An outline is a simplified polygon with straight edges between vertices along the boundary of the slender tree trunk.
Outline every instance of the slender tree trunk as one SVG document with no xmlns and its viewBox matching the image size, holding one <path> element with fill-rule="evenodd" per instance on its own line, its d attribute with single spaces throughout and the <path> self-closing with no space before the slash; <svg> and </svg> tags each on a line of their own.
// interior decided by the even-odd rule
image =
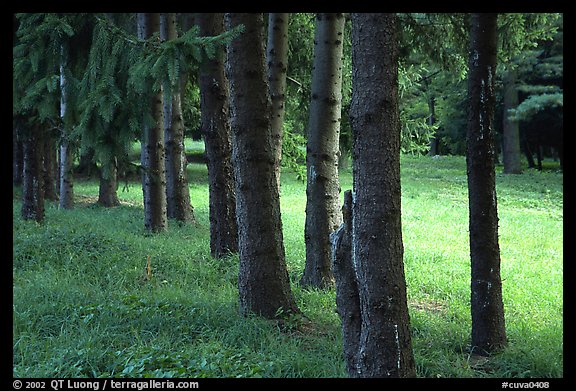
<svg viewBox="0 0 576 391">
<path fill-rule="evenodd" d="M 469 220 L 471 267 L 471 304 L 472 326 L 472 346 L 475 353 L 484 354 L 495 351 L 506 345 L 506 337 L 502 296 L 502 286 L 500 274 L 500 253 L 498 241 L 498 222 L 495 179 L 494 148 L 494 126 L 495 94 L 494 85 L 496 77 L 497 14 L 472 14 L 471 22 L 469 72 L 468 87 L 469 106 L 468 110 L 467 149 L 466 153 L 469 197 Z"/>
<path fill-rule="evenodd" d="M 229 90 L 224 65 L 224 51 L 220 51 L 214 58 L 204 60 L 200 67 L 199 81 L 201 100 L 201 128 L 204 139 L 209 181 L 210 248 L 212 257 L 219 258 L 229 253 L 238 252 L 238 229 L 236 219 L 236 199 L 233 167 L 231 157 L 232 149 L 229 116 Z M 224 28 L 224 18 L 222 13 L 200 13 L 197 18 L 201 36 L 213 36 L 221 34 Z"/>
<path fill-rule="evenodd" d="M 117 189 L 118 185 L 117 178 L 117 160 L 115 156 L 106 166 L 101 167 L 99 189 L 99 197 L 97 203 L 105 207 L 112 207 L 119 206 L 120 202 L 117 195 Z"/>
<path fill-rule="evenodd" d="M 429 91 L 428 104 L 429 112 L 429 116 L 427 122 L 429 126 L 433 126 L 436 122 L 435 107 L 435 98 Z M 430 139 L 430 149 L 428 155 L 431 156 L 435 156 L 439 154 L 439 147 L 438 149 L 439 142 L 438 138 L 436 134 Z"/>
<path fill-rule="evenodd" d="M 58 201 L 58 195 L 56 183 L 57 177 L 56 172 L 58 171 L 57 156 L 57 145 L 54 136 L 47 130 L 44 136 L 44 153 L 43 166 L 44 184 L 45 200 Z"/>
<path fill-rule="evenodd" d="M 361 328 L 359 341 L 344 341 L 345 345 L 357 344 L 358 348 L 354 361 L 355 371 L 351 376 L 364 377 L 415 377 L 415 366 L 412 348 L 403 261 L 401 213 L 400 158 L 400 128 L 398 104 L 398 72 L 397 23 L 395 14 L 352 14 L 352 78 L 353 87 L 350 112 L 351 123 L 354 136 L 353 159 L 352 246 L 352 262 L 358 282 Z"/>
<path fill-rule="evenodd" d="M 60 182 L 59 191 L 60 189 L 59 206 L 62 209 L 72 209 L 74 205 L 73 176 L 73 149 L 69 137 L 69 132 L 66 125 L 67 96 L 68 92 L 68 88 L 65 73 L 65 69 L 67 62 L 67 50 L 62 46 L 62 58 L 60 66 L 60 88 L 61 92 L 60 111 L 60 116 L 63 122 L 60 146 Z"/>
<path fill-rule="evenodd" d="M 312 95 L 308 128 L 307 151 L 307 197 L 305 231 L 306 255 L 305 269 L 300 284 L 323 288 L 330 287 L 335 283 L 331 267 L 331 253 L 330 234 L 338 228 L 342 221 L 339 196 L 340 188 L 338 170 L 340 124 L 341 120 L 343 35 L 345 19 L 343 14 L 324 14 L 318 13 L 316 19 L 316 27 L 313 71 L 312 76 Z"/>
<path fill-rule="evenodd" d="M 155 124 L 151 127 L 146 126 L 143 130 L 142 145 L 143 186 L 145 222 L 145 228 L 151 232 L 158 232 L 167 230 L 168 223 L 167 219 L 166 200 L 165 157 L 163 123 L 163 102 L 162 91 L 152 96 L 150 103 L 152 115 Z M 150 37 L 160 29 L 160 13 L 155 13 L 138 13 L 139 35 L 145 39 Z"/>
<path fill-rule="evenodd" d="M 283 129 L 285 106 L 286 76 L 288 61 L 288 35 L 289 13 L 269 13 L 268 32 L 267 58 L 270 94 L 272 105 L 272 144 L 274 153 L 275 165 L 275 170 L 278 188 L 280 187 L 280 180 L 282 149 Z"/>
<path fill-rule="evenodd" d="M 23 168 L 23 144 L 22 140 L 20 119 L 15 119 L 13 125 L 13 153 L 12 157 L 13 169 L 13 186 L 22 186 Z"/>
<path fill-rule="evenodd" d="M 522 173 L 520 159 L 520 138 L 518 121 L 509 117 L 508 112 L 511 109 L 515 109 L 518 105 L 518 92 L 516 88 L 516 70 L 510 69 L 506 74 L 504 80 L 504 104 L 503 127 L 503 155 L 504 173 L 509 174 L 518 174 Z"/>
<path fill-rule="evenodd" d="M 189 190 L 186 169 L 187 162 L 185 154 L 184 141 L 184 124 L 181 103 L 181 92 L 183 83 L 179 81 L 178 90 L 173 92 L 171 100 L 165 100 L 164 105 L 164 119 L 165 135 L 166 157 L 165 164 L 166 168 L 167 216 L 182 222 L 191 222 L 195 221 L 193 210 L 190 200 Z M 172 40 L 177 38 L 176 13 L 162 14 L 162 20 L 161 39 L 166 40 Z"/>
<path fill-rule="evenodd" d="M 22 192 L 23 198 L 22 202 L 21 215 L 24 220 L 34 220 L 41 223 L 44 219 L 44 192 L 42 167 L 43 157 L 43 134 L 38 124 L 32 130 L 28 130 L 24 136 L 23 145 L 23 187 Z"/>
<path fill-rule="evenodd" d="M 246 27 L 244 33 L 230 43 L 228 50 L 227 73 L 230 84 L 230 107 L 231 111 L 232 151 L 236 188 L 236 209 L 239 232 L 239 292 L 241 312 L 245 314 L 254 313 L 267 318 L 272 318 L 299 311 L 290 288 L 290 282 L 286 266 L 278 188 L 276 184 L 275 168 L 271 137 L 271 105 L 266 74 L 264 42 L 264 26 L 262 14 L 235 14 L 226 14 L 226 27 L 230 29 L 242 24 Z"/>
</svg>

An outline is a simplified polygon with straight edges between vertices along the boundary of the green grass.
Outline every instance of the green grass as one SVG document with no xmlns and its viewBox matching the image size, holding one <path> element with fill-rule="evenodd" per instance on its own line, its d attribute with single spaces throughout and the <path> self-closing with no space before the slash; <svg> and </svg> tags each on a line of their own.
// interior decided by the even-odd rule
<svg viewBox="0 0 576 391">
<path fill-rule="evenodd" d="M 141 185 L 134 181 L 126 192 L 118 191 L 123 205 L 109 210 L 93 205 L 98 193 L 97 181 L 79 180 L 75 182 L 76 208 L 70 211 L 58 210 L 56 204 L 46 203 L 46 222 L 41 225 L 20 220 L 20 189 L 13 189 L 13 376 L 24 377 L 345 377 L 340 325 L 335 309 L 334 291 L 303 290 L 298 284 L 305 262 L 304 238 L 305 185 L 288 172 L 282 174 L 282 214 L 287 263 L 295 296 L 309 323 L 295 318 L 292 324 L 282 325 L 255 317 L 244 318 L 239 314 L 237 291 L 238 256 L 217 260 L 209 256 L 207 169 L 201 164 L 188 165 L 191 197 L 199 224 L 184 227 L 171 222 L 169 232 L 153 236 L 144 235 Z M 463 157 L 403 157 L 401 161 L 404 257 L 415 358 L 419 377 L 563 377 L 563 175 L 553 171 L 528 171 L 521 176 L 497 175 L 503 289 L 509 345 L 503 352 L 478 363 L 468 353 L 470 329 L 468 223 L 466 169 Z M 351 189 L 351 171 L 341 172 L 342 190 Z M 150 256 L 154 278 L 145 280 L 146 257 Z"/>
</svg>

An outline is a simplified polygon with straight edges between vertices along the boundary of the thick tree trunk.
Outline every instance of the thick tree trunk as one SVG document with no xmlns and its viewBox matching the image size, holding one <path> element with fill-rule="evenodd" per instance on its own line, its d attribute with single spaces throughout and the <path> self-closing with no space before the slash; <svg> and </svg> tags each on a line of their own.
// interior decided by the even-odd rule
<svg viewBox="0 0 576 391">
<path fill-rule="evenodd" d="M 282 149 L 283 129 L 285 106 L 286 79 L 288 60 L 288 35 L 289 13 L 269 13 L 268 30 L 267 58 L 270 94 L 272 105 L 272 144 L 275 162 L 275 173 L 277 177 L 277 186 L 280 187 L 280 180 Z"/>
<path fill-rule="evenodd" d="M 158 232 L 167 230 L 166 191 L 165 168 L 165 157 L 163 123 L 163 103 L 162 90 L 152 97 L 150 102 L 152 115 L 154 119 L 154 125 L 150 127 L 146 126 L 143 130 L 142 147 L 143 187 L 144 202 L 145 228 L 151 232 Z M 160 13 L 139 13 L 138 18 L 138 28 L 140 37 L 149 38 L 155 32 L 159 32 L 160 24 Z"/>
<path fill-rule="evenodd" d="M 403 250 L 401 216 L 400 157 L 400 129 L 398 103 L 398 76 L 397 23 L 395 14 L 352 14 L 352 35 L 353 87 L 350 112 L 352 129 L 354 135 L 353 164 L 352 255 L 358 282 L 361 319 L 361 330 L 356 359 L 356 377 L 415 377 L 415 366 L 412 348 L 403 261 Z"/>
<path fill-rule="evenodd" d="M 73 176 L 73 149 L 69 137 L 69 132 L 66 125 L 67 96 L 68 92 L 67 82 L 64 71 L 67 61 L 67 53 L 64 47 L 62 49 L 62 58 L 60 66 L 60 88 L 61 92 L 60 111 L 60 116 L 63 122 L 60 146 L 60 167 L 59 171 L 60 185 L 59 207 L 62 209 L 72 209 L 74 205 Z"/>
<path fill-rule="evenodd" d="M 205 59 L 200 68 L 199 82 L 201 98 L 201 128 L 204 139 L 209 181 L 210 250 L 213 257 L 219 258 L 229 253 L 234 253 L 238 251 L 238 231 L 236 219 L 236 199 L 233 168 L 231 158 L 232 153 L 230 124 L 228 116 L 229 110 L 228 81 L 225 74 L 224 63 L 224 52 L 220 51 L 213 59 Z M 223 14 L 211 13 L 198 14 L 197 23 L 200 29 L 200 36 L 215 36 L 223 32 L 224 26 Z"/>
<path fill-rule="evenodd" d="M 171 100 L 165 99 L 164 104 L 164 124 L 166 155 L 165 161 L 166 177 L 167 216 L 185 223 L 195 221 L 193 210 L 190 200 L 189 190 L 186 169 L 187 162 L 185 154 L 184 141 L 184 124 L 181 103 L 181 91 L 182 83 L 178 83 L 178 91 L 173 91 Z M 166 40 L 172 40 L 177 38 L 176 13 L 167 13 L 162 15 L 161 39 Z"/>
<path fill-rule="evenodd" d="M 469 197 L 469 220 L 471 267 L 471 290 L 472 344 L 475 353 L 484 354 L 495 351 L 506 345 L 506 337 L 502 296 L 502 286 L 500 274 L 500 253 L 498 241 L 498 222 L 495 179 L 494 146 L 494 126 L 495 94 L 494 85 L 496 76 L 497 14 L 472 14 L 468 88 L 468 110 L 467 149 L 466 153 Z"/>
<path fill-rule="evenodd" d="M 510 69 L 506 74 L 504 80 L 504 103 L 503 126 L 503 162 L 504 168 L 503 170 L 505 174 L 519 174 L 522 172 L 520 158 L 521 154 L 520 149 L 520 138 L 518 121 L 509 117 L 508 110 L 515 109 L 518 105 L 518 92 L 516 88 L 516 70 Z"/>
<path fill-rule="evenodd" d="M 323 288 L 330 287 L 335 283 L 331 267 L 331 255 L 330 234 L 338 228 L 342 221 L 339 196 L 340 188 L 338 170 L 340 122 L 341 122 L 343 36 L 345 20 L 343 14 L 317 14 L 316 25 L 313 73 L 312 74 L 312 95 L 308 128 L 307 151 L 307 197 L 305 231 L 306 255 L 305 269 L 300 284 Z"/>
<path fill-rule="evenodd" d="M 40 126 L 36 125 L 34 129 L 28 130 L 26 135 L 23 135 L 23 180 L 21 217 L 26 220 L 34 220 L 41 223 L 44 219 L 44 192 L 42 167 L 43 157 L 43 135 Z"/>
<path fill-rule="evenodd" d="M 105 207 L 112 207 L 119 206 L 120 202 L 117 195 L 117 159 L 113 157 L 112 161 L 107 164 L 107 167 L 102 167 L 100 174 L 99 193 L 99 197 L 97 203 Z"/>
<path fill-rule="evenodd" d="M 264 26 L 262 14 L 234 14 L 226 14 L 226 26 L 229 30 L 242 23 L 245 27 L 245 32 L 228 46 L 228 60 L 226 66 L 227 73 L 230 84 L 230 98 L 232 141 L 232 153 L 236 187 L 236 209 L 239 232 L 239 292 L 241 312 L 245 314 L 255 313 L 268 318 L 274 318 L 299 311 L 292 294 L 285 259 L 279 196 L 276 180 L 271 135 L 270 101 L 266 73 L 264 44 L 263 40 Z"/>
</svg>

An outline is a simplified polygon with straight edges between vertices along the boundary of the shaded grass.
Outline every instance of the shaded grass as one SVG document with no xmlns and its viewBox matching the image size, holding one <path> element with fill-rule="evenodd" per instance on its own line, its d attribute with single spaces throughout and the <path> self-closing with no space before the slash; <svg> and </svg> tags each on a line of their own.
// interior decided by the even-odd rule
<svg viewBox="0 0 576 391">
<path fill-rule="evenodd" d="M 305 185 L 287 171 L 282 178 L 282 215 L 287 264 L 295 297 L 306 318 L 283 324 L 239 315 L 237 292 L 238 256 L 216 260 L 209 257 L 208 197 L 205 166 L 191 163 L 188 167 L 191 197 L 199 224 L 184 226 L 171 222 L 169 232 L 147 237 L 144 232 L 140 183 L 134 181 L 127 192 L 118 192 L 123 205 L 108 210 L 93 204 L 98 190 L 96 181 L 77 181 L 75 185 L 77 207 L 71 211 L 58 210 L 56 205 L 47 203 L 46 222 L 41 225 L 20 220 L 19 189 L 14 189 L 13 214 L 13 376 L 21 377 L 346 377 L 338 315 L 335 311 L 334 290 L 302 289 L 298 284 L 305 262 L 304 238 Z M 478 362 L 467 353 L 470 332 L 468 222 L 466 175 L 463 157 L 405 157 L 401 159 L 404 257 L 417 374 L 422 377 L 563 377 L 563 245 L 562 173 L 531 171 L 519 176 L 497 175 L 503 286 L 509 347 L 485 362 Z M 351 171 L 341 172 L 342 190 L 351 188 Z M 145 279 L 146 257 L 150 256 L 154 278 Z"/>
</svg>

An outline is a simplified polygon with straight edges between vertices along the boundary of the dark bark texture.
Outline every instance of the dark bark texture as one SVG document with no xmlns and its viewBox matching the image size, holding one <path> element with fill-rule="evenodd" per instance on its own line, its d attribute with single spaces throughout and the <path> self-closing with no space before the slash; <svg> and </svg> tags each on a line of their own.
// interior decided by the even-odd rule
<svg viewBox="0 0 576 391">
<path fill-rule="evenodd" d="M 66 123 L 68 92 L 67 81 L 64 72 L 67 62 L 67 51 L 63 46 L 62 51 L 62 56 L 60 68 L 60 88 L 61 92 L 60 109 L 60 116 L 63 122 L 60 146 L 60 183 L 59 188 L 60 192 L 59 199 L 59 207 L 62 209 L 72 209 L 74 205 L 73 176 L 73 148 L 69 139 L 70 132 Z"/>
<path fill-rule="evenodd" d="M 353 133 L 353 161 L 352 254 L 358 283 L 361 320 L 361 329 L 356 360 L 356 377 L 415 377 L 415 366 L 412 348 L 403 261 L 403 251 L 401 215 L 400 158 L 400 129 L 398 105 L 398 76 L 397 23 L 395 14 L 352 14 L 352 35 L 353 87 L 350 114 Z"/>
<path fill-rule="evenodd" d="M 274 172 L 274 160 L 271 138 L 270 100 L 266 72 L 264 42 L 263 43 L 264 26 L 262 14 L 235 14 L 226 14 L 226 27 L 230 29 L 240 24 L 245 25 L 245 32 L 228 45 L 228 60 L 226 68 L 230 86 L 230 99 L 232 142 L 232 151 L 236 188 L 236 209 L 239 234 L 239 295 L 241 312 L 245 314 L 254 313 L 267 318 L 272 318 L 299 311 L 290 288 L 290 283 L 285 261 L 279 195 Z"/>
<path fill-rule="evenodd" d="M 145 227 L 148 232 L 158 232 L 167 230 L 165 163 L 165 153 L 163 123 L 163 103 L 162 90 L 152 97 L 150 102 L 152 115 L 155 123 L 152 127 L 145 126 L 143 130 L 141 160 L 143 171 L 143 186 Z M 138 33 L 141 38 L 150 38 L 154 32 L 159 32 L 160 24 L 160 13 L 139 13 L 138 18 Z"/>
<path fill-rule="evenodd" d="M 498 241 L 498 222 L 495 180 L 494 139 L 495 79 L 497 44 L 497 14 L 472 14 L 471 22 L 468 91 L 468 110 L 467 149 L 466 153 L 469 199 L 469 217 L 471 272 L 471 290 L 472 344 L 475 353 L 486 354 L 497 350 L 506 345 L 506 337 L 502 296 L 502 286 L 500 274 L 500 253 Z"/>
<path fill-rule="evenodd" d="M 205 59 L 200 67 L 199 85 L 200 89 L 201 121 L 202 134 L 204 138 L 209 184 L 210 247 L 212 256 L 218 258 L 238 251 L 238 231 L 236 219 L 236 200 L 234 176 L 231 157 L 232 152 L 229 116 L 229 90 L 224 65 L 224 51 L 219 51 L 213 59 Z M 224 28 L 224 19 L 222 13 L 202 13 L 197 15 L 197 23 L 200 29 L 200 36 L 215 36 L 221 34 Z"/>
<path fill-rule="evenodd" d="M 331 253 L 330 234 L 338 228 L 342 221 L 340 206 L 340 188 L 338 170 L 340 125 L 341 121 L 343 36 L 345 19 L 343 14 L 318 13 L 316 19 L 316 26 L 313 70 L 312 75 L 312 95 L 307 140 L 307 197 L 305 231 L 306 255 L 305 269 L 300 284 L 326 289 L 335 283 L 331 267 Z"/>
<path fill-rule="evenodd" d="M 181 103 L 181 91 L 184 83 L 178 83 L 177 90 L 173 91 L 170 99 L 164 99 L 164 121 L 165 155 L 166 194 L 167 212 L 167 217 L 186 223 L 195 221 L 193 210 L 190 199 L 186 168 L 187 163 L 184 146 L 184 124 Z M 162 13 L 161 34 L 161 40 L 172 40 L 177 38 L 176 13 Z"/>
<path fill-rule="evenodd" d="M 26 220 L 34 220 L 41 223 L 44 219 L 44 192 L 42 167 L 43 163 L 43 133 L 37 124 L 33 130 L 27 130 L 23 136 L 23 179 L 21 217 Z"/>
<path fill-rule="evenodd" d="M 268 30 L 267 59 L 268 68 L 269 84 L 272 107 L 272 115 L 271 119 L 272 131 L 272 145 L 274 153 L 275 163 L 275 173 L 277 177 L 277 185 L 280 186 L 281 159 L 282 153 L 283 126 L 284 120 L 285 104 L 286 79 L 288 60 L 288 35 L 289 13 L 269 13 Z"/>
</svg>

